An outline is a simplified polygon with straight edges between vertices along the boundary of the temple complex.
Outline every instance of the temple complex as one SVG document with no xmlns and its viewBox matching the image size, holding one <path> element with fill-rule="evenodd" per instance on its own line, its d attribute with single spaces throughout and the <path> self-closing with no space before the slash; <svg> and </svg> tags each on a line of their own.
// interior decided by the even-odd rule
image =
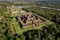
<svg viewBox="0 0 60 40">
<path fill-rule="evenodd" d="M 41 21 L 40 18 L 32 13 L 28 12 L 28 13 L 24 11 L 21 11 L 20 19 L 17 19 L 20 21 L 20 25 L 22 25 L 22 28 L 33 27 L 41 25 L 39 24 L 42 23 L 42 19 Z"/>
</svg>

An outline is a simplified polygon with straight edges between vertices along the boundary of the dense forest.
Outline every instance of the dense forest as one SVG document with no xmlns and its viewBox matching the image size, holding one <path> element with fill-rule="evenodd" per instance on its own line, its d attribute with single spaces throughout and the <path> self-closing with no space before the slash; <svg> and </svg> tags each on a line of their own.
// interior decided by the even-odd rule
<svg viewBox="0 0 60 40">
<path fill-rule="evenodd" d="M 15 17 L 13 16 L 12 15 L 10 10 L 3 6 L 0 8 L 0 17 L 3 19 L 0 19 L 0 40 L 60 40 L 60 11 L 55 10 L 51 10 L 45 9 L 38 7 L 26 7 L 21 9 L 28 11 L 26 12 L 32 12 L 47 19 L 53 22 L 54 22 L 54 23 L 47 26 L 43 26 L 43 29 L 42 30 L 36 29 L 28 30 L 21 33 L 20 31 L 21 31 L 20 25 L 17 23 Z M 23 29 L 22 28 L 22 30 L 23 30 Z"/>
<path fill-rule="evenodd" d="M 60 3 L 58 2 L 48 2 L 50 1 L 46 2 L 37 3 L 39 7 L 40 5 L 43 6 L 54 8 L 60 8 Z"/>
<path fill-rule="evenodd" d="M 56 23 L 56 24 L 60 24 L 60 11 L 55 10 L 51 9 L 46 9 L 38 7 L 26 7 L 22 9 L 25 10 L 29 12 L 29 11 L 34 13 L 40 16 L 44 16 L 43 17 Z"/>
</svg>

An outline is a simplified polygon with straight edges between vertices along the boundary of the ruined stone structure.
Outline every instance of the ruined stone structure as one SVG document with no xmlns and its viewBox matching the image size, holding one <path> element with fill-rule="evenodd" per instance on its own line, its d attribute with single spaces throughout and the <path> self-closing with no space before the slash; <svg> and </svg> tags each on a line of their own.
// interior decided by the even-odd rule
<svg viewBox="0 0 60 40">
<path fill-rule="evenodd" d="M 22 24 L 23 29 L 24 28 L 28 27 L 32 27 L 39 26 L 39 24 L 43 21 L 38 18 L 38 17 L 31 13 L 25 13 L 25 12 L 21 14 L 20 18 L 21 20 L 24 24 Z"/>
</svg>

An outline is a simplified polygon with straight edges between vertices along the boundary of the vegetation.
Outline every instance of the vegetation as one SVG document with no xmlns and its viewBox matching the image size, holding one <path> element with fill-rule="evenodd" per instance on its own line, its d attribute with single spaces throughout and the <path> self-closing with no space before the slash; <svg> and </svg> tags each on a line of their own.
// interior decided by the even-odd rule
<svg viewBox="0 0 60 40">
<path fill-rule="evenodd" d="M 49 21 L 49 25 L 46 25 L 47 24 L 47 22 L 44 22 L 43 24 L 40 25 L 42 26 L 42 30 L 36 28 L 32 28 L 32 29 L 31 28 L 23 29 L 23 28 L 20 28 L 20 26 L 19 23 L 16 21 L 15 16 L 11 16 L 12 14 L 11 14 L 11 11 L 7 8 L 5 6 L 3 6 L 0 8 L 0 16 L 2 16 L 2 20 L 0 20 L 0 40 L 60 40 L 60 26 L 55 25 L 55 23 L 60 25 L 60 11 L 57 11 L 57 10 L 48 10 L 48 9 L 43 9 L 39 7 L 28 7 L 28 8 L 23 8 L 25 10 L 30 12 L 36 13 L 37 15 L 41 16 L 47 19 L 56 22 L 54 23 L 52 22 L 52 24 L 50 24 L 51 22 Z M 46 26 L 43 26 L 43 25 L 46 25 Z M 31 29 L 31 30 L 28 30 L 28 29 Z M 26 30 L 26 31 L 25 30 Z"/>
<path fill-rule="evenodd" d="M 45 18 L 54 22 L 58 24 L 60 24 L 60 11 L 49 9 L 45 9 L 38 7 L 26 7 L 22 9 L 25 10 L 29 12 L 32 12 L 36 14 Z"/>
<path fill-rule="evenodd" d="M 59 10 L 60 6 L 59 3 L 60 5 L 59 1 L 58 3 L 56 2 L 41 2 L 36 4 L 39 6 L 44 6 L 54 8 L 58 8 Z"/>
<path fill-rule="evenodd" d="M 50 25 L 46 27 L 43 27 L 43 30 L 39 30 L 33 29 L 34 30 L 29 30 L 26 32 L 24 32 L 24 34 L 26 38 L 26 40 L 29 40 L 27 39 L 32 40 L 59 40 L 60 37 L 59 37 L 60 35 L 58 34 L 60 33 L 59 31 L 60 31 L 57 27 L 53 25 Z M 56 36 L 58 35 L 59 35 L 59 36 Z"/>
</svg>

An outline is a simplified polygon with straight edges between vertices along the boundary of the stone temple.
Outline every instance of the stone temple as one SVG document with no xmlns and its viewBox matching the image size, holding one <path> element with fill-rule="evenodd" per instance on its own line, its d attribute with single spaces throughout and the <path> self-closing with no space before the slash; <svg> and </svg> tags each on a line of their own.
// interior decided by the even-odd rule
<svg viewBox="0 0 60 40">
<path fill-rule="evenodd" d="M 20 17 L 20 23 L 22 26 L 22 28 L 33 27 L 41 25 L 39 24 L 42 23 L 42 19 L 41 21 L 40 18 L 32 13 L 28 12 L 28 13 L 24 11 L 22 11 Z"/>
</svg>

